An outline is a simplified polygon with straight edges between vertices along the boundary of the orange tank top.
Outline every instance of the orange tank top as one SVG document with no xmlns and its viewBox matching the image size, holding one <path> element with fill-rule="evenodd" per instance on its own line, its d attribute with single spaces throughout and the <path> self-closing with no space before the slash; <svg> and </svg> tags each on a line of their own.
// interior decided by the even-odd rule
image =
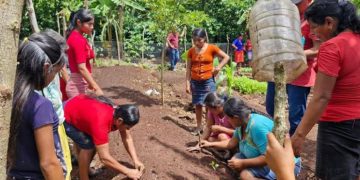
<svg viewBox="0 0 360 180">
<path fill-rule="evenodd" d="M 197 55 L 195 47 L 193 47 L 189 50 L 188 54 L 188 58 L 191 62 L 191 79 L 200 81 L 201 80 L 207 80 L 211 78 L 212 78 L 213 74 L 212 72 L 214 67 L 213 66 L 214 57 L 220 52 L 220 50 L 216 45 L 208 44 L 208 45 L 207 49 L 202 53 L 198 54 Z"/>
</svg>

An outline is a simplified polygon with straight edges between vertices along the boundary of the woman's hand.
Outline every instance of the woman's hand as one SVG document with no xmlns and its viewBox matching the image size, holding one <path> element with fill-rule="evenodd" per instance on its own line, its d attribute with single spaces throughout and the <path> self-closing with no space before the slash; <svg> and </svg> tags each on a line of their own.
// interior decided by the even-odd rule
<svg viewBox="0 0 360 180">
<path fill-rule="evenodd" d="M 129 169 L 125 174 L 128 178 L 133 180 L 137 180 L 141 178 L 142 174 L 139 170 L 135 169 Z"/>
<path fill-rule="evenodd" d="M 235 169 L 240 171 L 244 169 L 245 169 L 245 167 L 243 161 L 240 159 L 238 159 L 234 157 L 230 160 L 228 160 L 228 164 L 230 168 Z"/>
<path fill-rule="evenodd" d="M 221 70 L 219 67 L 215 67 L 213 70 L 213 76 L 216 77 Z"/>
<path fill-rule="evenodd" d="M 186 82 L 186 93 L 191 94 L 191 87 L 190 82 Z"/>
<path fill-rule="evenodd" d="M 267 150 L 265 156 L 266 162 L 272 171 L 274 171 L 276 175 L 281 177 L 283 177 L 280 179 L 293 179 L 287 177 L 294 177 L 294 170 L 295 166 L 294 161 L 294 155 L 293 150 L 291 145 L 291 141 L 289 135 L 287 135 L 287 136 L 284 143 L 284 147 L 280 145 L 280 144 L 272 133 L 267 134 L 268 141 Z"/>
<path fill-rule="evenodd" d="M 295 134 L 291 137 L 291 141 L 294 152 L 294 153 L 296 156 L 300 156 L 300 155 L 302 151 L 303 146 L 305 139 L 305 137 L 300 135 L 299 134 L 295 132 Z"/>
<path fill-rule="evenodd" d="M 145 167 L 143 163 L 139 161 L 135 161 L 137 162 L 134 162 L 135 166 L 135 168 L 141 172 L 142 174 L 145 169 Z"/>
<path fill-rule="evenodd" d="M 202 148 L 207 147 L 211 147 L 211 143 L 205 140 L 202 140 L 200 143 L 200 147 Z"/>
</svg>

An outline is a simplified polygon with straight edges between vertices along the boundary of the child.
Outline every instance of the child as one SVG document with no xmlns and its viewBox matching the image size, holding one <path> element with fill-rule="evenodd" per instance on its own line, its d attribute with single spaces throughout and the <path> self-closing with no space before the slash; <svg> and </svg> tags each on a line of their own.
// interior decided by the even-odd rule
<svg viewBox="0 0 360 180">
<path fill-rule="evenodd" d="M 240 152 L 235 155 L 228 163 L 230 167 L 240 172 L 240 179 L 252 179 L 256 178 L 269 179 L 271 180 L 276 179 L 276 175 L 266 166 L 265 155 L 267 144 L 267 134 L 272 131 L 274 124 L 272 120 L 265 116 L 256 113 L 252 113 L 250 109 L 240 99 L 231 98 L 224 104 L 224 111 L 230 122 L 236 129 L 233 136 L 230 140 L 217 142 L 201 141 L 201 147 L 214 147 L 224 149 L 234 149 L 238 144 Z M 299 174 L 301 166 L 300 160 L 298 158 L 296 161 L 295 174 Z"/>
<path fill-rule="evenodd" d="M 225 97 L 214 92 L 207 94 L 204 101 L 205 105 L 208 110 L 207 119 L 206 129 L 205 127 L 204 133 L 201 139 L 206 140 L 210 142 L 219 141 L 226 141 L 230 139 L 232 137 L 234 130 L 233 126 L 230 123 L 228 119 L 225 115 L 224 113 L 223 106 L 225 102 Z M 194 151 L 199 149 L 199 145 L 194 146 L 196 147 L 192 147 L 188 148 L 188 151 Z"/>
<path fill-rule="evenodd" d="M 214 79 L 223 67 L 229 61 L 229 56 L 216 46 L 212 44 L 208 44 L 206 31 L 203 29 L 194 29 L 192 36 L 195 46 L 190 49 L 188 53 L 187 69 L 186 74 L 186 92 L 192 94 L 192 104 L 195 105 L 195 110 L 197 123 L 197 127 L 193 133 L 195 135 L 202 131 L 202 117 L 204 101 L 205 97 L 207 93 L 216 91 L 215 83 Z M 220 64 L 216 67 L 213 66 L 215 56 L 219 56 L 222 60 Z"/>
<path fill-rule="evenodd" d="M 9 168 L 8 175 L 10 179 L 63 179 L 66 174 L 66 170 L 59 138 L 58 131 L 59 120 L 50 101 L 36 93 L 35 90 L 42 90 L 49 84 L 64 66 L 66 57 L 64 50 L 54 38 L 42 32 L 33 34 L 20 45 L 18 55 L 18 61 L 14 92 L 13 106 L 11 114 L 10 134 L 8 152 L 8 166 Z"/>
</svg>

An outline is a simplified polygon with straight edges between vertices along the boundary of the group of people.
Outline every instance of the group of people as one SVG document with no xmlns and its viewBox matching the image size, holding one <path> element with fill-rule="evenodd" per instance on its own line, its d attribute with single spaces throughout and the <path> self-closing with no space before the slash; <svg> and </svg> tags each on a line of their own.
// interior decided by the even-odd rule
<svg viewBox="0 0 360 180">
<path fill-rule="evenodd" d="M 146 168 L 137 155 L 130 129 L 139 122 L 140 116 L 138 108 L 131 104 L 116 105 L 109 99 L 103 96 L 103 92 L 92 76 L 90 60 L 94 58 L 94 53 L 91 46 L 83 34 L 91 34 L 94 23 L 94 17 L 89 10 L 81 9 L 71 15 L 71 20 L 66 39 L 54 31 L 50 30 L 32 34 L 21 43 L 18 51 L 16 79 L 11 118 L 10 133 L 8 153 L 8 179 L 52 179 L 57 180 L 64 179 L 69 180 L 72 169 L 72 154 L 74 154 L 79 166 L 79 175 L 81 180 L 86 180 L 95 171 L 89 166 L 96 152 L 103 164 L 132 179 L 139 179 Z M 133 161 L 134 168 L 123 166 L 110 154 L 108 133 L 119 130 L 125 148 Z M 66 88 L 60 88 L 59 74 L 66 84 Z M 70 152 L 68 137 L 74 142 L 74 148 Z M 71 73 L 68 77 L 66 68 L 67 60 L 69 65 Z M 62 101 L 63 94 L 68 96 L 68 100 Z M 66 90 L 61 92 L 60 89 Z"/>
<path fill-rule="evenodd" d="M 315 124 L 319 124 L 317 141 L 316 176 L 322 179 L 353 180 L 360 178 L 360 68 L 360 20 L 357 15 L 356 8 L 352 3 L 346 0 L 303 0 L 291 0 L 299 9 L 302 24 L 301 30 L 308 69 L 296 80 L 287 85 L 289 107 L 290 135 L 286 138 L 284 146 L 280 145 L 271 132 L 274 125 L 272 118 L 274 111 L 274 85 L 269 81 L 266 102 L 267 115 L 253 111 L 241 99 L 231 98 L 216 93 L 215 78 L 229 60 L 229 56 L 215 45 L 208 43 L 205 29 L 195 29 L 192 34 L 194 46 L 188 50 L 186 72 L 186 92 L 192 94 L 192 103 L 195 107 L 197 127 L 194 131 L 196 135 L 202 134 L 201 141 L 194 148 L 238 149 L 237 153 L 228 161 L 228 165 L 239 172 L 240 179 L 294 179 L 301 169 L 300 155 L 306 136 Z M 70 179 L 71 165 L 71 152 L 78 161 L 80 179 L 87 180 L 93 169 L 89 166 L 96 152 L 104 165 L 126 175 L 132 179 L 139 179 L 146 168 L 137 155 L 130 129 L 140 121 L 139 109 L 132 104 L 117 105 L 107 98 L 92 76 L 90 60 L 95 57 L 91 46 L 82 34 L 91 34 L 95 19 L 89 10 L 81 9 L 71 16 L 71 21 L 66 40 L 57 33 L 51 30 L 33 34 L 22 42 L 19 48 L 10 130 L 8 157 L 8 176 L 12 179 Z M 110 155 L 109 133 L 117 130 L 120 134 L 125 148 L 133 161 L 133 169 L 122 165 Z M 203 133 L 202 114 L 206 108 L 206 126 Z M 66 84 L 65 88 L 59 88 L 59 73 Z M 313 85 L 313 96 L 307 108 L 307 98 Z M 74 142 L 74 147 L 70 152 L 67 136 Z M 222 61 L 214 68 L 214 57 L 219 57 Z M 65 67 L 67 58 L 71 73 L 68 77 Z M 70 99 L 61 99 L 66 96 Z"/>
<path fill-rule="evenodd" d="M 220 95 L 215 95 L 214 78 L 228 60 L 228 56 L 214 45 L 208 44 L 204 34 L 198 29 L 193 32 L 194 47 L 190 49 L 188 55 L 186 80 L 186 91 L 192 94 L 192 102 L 195 106 L 197 125 L 196 133 L 202 131 L 201 121 L 204 106 L 207 111 L 207 124 L 203 135 L 199 144 L 189 149 L 191 151 L 201 147 L 213 147 L 219 149 L 232 149 L 239 145 L 239 153 L 228 161 L 229 166 L 239 171 L 241 179 L 276 179 L 275 173 L 281 179 L 294 179 L 301 169 L 300 155 L 306 136 L 315 124 L 319 123 L 317 142 L 316 169 L 316 176 L 322 179 L 360 179 L 360 173 L 360 83 L 359 79 L 360 73 L 359 67 L 360 63 L 360 20 L 357 14 L 356 8 L 350 1 L 344 0 L 292 0 L 299 10 L 301 23 L 302 42 L 307 61 L 307 70 L 293 82 L 287 84 L 287 89 L 289 108 L 290 137 L 287 137 L 284 147 L 280 146 L 271 133 L 273 126 L 271 118 L 254 113 L 239 99 L 221 100 Z M 275 88 L 273 82 L 269 82 L 266 98 L 266 109 L 270 117 L 274 117 L 274 100 Z M 219 56 L 223 61 L 216 67 L 212 66 L 214 56 Z M 313 86 L 313 96 L 307 107 L 308 96 Z M 284 156 L 278 155 L 284 152 Z"/>
</svg>

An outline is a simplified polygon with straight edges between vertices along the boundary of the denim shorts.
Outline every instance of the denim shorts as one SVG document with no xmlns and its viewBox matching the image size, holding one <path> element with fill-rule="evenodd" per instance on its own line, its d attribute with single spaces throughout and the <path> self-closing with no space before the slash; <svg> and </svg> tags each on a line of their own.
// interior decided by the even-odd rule
<svg viewBox="0 0 360 180">
<path fill-rule="evenodd" d="M 316 161 L 316 176 L 322 179 L 331 180 L 356 180 L 360 173 L 360 120 L 348 120 L 350 121 L 336 122 L 326 122 L 320 121 L 318 128 L 317 146 Z"/>
<path fill-rule="evenodd" d="M 259 178 L 269 180 L 275 180 L 277 179 L 275 173 L 267 166 L 262 166 L 264 167 L 259 167 L 249 168 L 245 169 L 247 170 L 257 178 Z M 295 165 L 294 173 L 296 176 L 300 174 L 301 168 L 301 160 L 299 160 Z M 236 153 L 235 156 L 236 158 L 241 159 L 246 159 L 246 157 L 241 153 Z"/>
<path fill-rule="evenodd" d="M 69 124 L 65 121 L 64 124 L 65 129 L 67 136 L 71 138 L 81 149 L 94 149 L 95 147 L 95 146 L 91 137 L 85 133 L 83 132 L 82 132 L 73 126 Z"/>
<path fill-rule="evenodd" d="M 195 80 L 191 80 L 191 84 L 192 100 L 192 104 L 195 105 L 204 105 L 204 101 L 207 94 L 211 92 L 215 92 L 216 90 L 215 82 L 214 78 L 209 78 L 211 79 L 201 81 Z"/>
</svg>

